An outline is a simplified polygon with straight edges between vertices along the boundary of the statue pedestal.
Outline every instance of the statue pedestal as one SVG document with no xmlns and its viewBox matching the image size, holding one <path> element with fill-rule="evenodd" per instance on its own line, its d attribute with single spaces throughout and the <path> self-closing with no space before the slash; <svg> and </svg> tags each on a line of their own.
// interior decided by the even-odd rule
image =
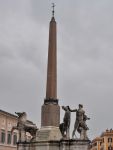
<svg viewBox="0 0 113 150">
<path fill-rule="evenodd" d="M 50 140 L 56 141 L 60 140 L 62 137 L 61 133 L 58 127 L 46 126 L 48 127 L 41 127 L 40 131 L 39 129 L 36 136 L 36 141 L 52 141 Z"/>
<path fill-rule="evenodd" d="M 18 148 L 19 146 L 18 150 L 89 150 L 90 142 L 89 140 L 62 140 L 58 141 L 54 140 L 52 142 L 52 140 L 50 141 L 38 141 L 22 143 L 18 143 Z"/>
<path fill-rule="evenodd" d="M 90 142 L 89 140 L 74 140 L 70 139 L 72 140 L 62 140 L 60 145 L 60 149 L 58 150 L 89 150 Z"/>
</svg>

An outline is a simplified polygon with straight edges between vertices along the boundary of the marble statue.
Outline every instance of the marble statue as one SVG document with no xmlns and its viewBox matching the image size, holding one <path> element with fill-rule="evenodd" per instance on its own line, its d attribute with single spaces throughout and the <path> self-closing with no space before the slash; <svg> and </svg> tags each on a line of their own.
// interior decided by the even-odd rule
<svg viewBox="0 0 113 150">
<path fill-rule="evenodd" d="M 63 138 L 69 139 L 69 134 L 70 124 L 70 120 L 71 112 L 69 106 L 62 106 L 62 108 L 65 112 L 64 118 L 63 119 L 63 123 L 60 124 L 60 130 L 62 134 Z"/>
<path fill-rule="evenodd" d="M 70 109 L 71 112 L 76 112 L 76 118 L 74 126 L 74 129 L 72 134 L 72 138 L 74 138 L 74 135 L 76 137 L 75 133 L 77 130 L 80 135 L 80 139 L 84 140 L 83 139 L 85 140 L 88 139 L 87 134 L 87 130 L 90 128 L 87 127 L 86 120 L 87 120 L 91 119 L 87 117 L 84 110 L 83 109 L 83 105 L 81 104 L 79 104 L 79 108 L 77 109 L 72 110 Z"/>
<path fill-rule="evenodd" d="M 18 119 L 17 126 L 13 126 L 12 131 L 13 133 L 13 130 L 18 130 L 19 132 L 19 142 L 24 141 L 26 141 L 26 132 L 29 132 L 33 138 L 36 134 L 37 129 L 38 130 L 36 125 L 31 122 L 27 120 L 27 116 L 26 112 L 14 112 L 18 115 Z"/>
</svg>

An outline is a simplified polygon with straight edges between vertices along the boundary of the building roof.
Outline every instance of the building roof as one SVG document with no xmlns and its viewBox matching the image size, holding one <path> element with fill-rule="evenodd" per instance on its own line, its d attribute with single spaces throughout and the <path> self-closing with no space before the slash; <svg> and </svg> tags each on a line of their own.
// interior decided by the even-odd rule
<svg viewBox="0 0 113 150">
<path fill-rule="evenodd" d="M 18 116 L 13 114 L 0 109 L 0 113 L 4 115 L 6 115 L 12 117 L 16 119 L 18 119 Z M 33 124 L 33 122 L 29 120 L 26 121 L 30 123 Z"/>
<path fill-rule="evenodd" d="M 112 129 L 108 130 L 108 128 L 106 131 L 101 134 L 101 137 L 105 136 L 109 136 L 112 135 L 113 137 L 113 130 Z"/>
<path fill-rule="evenodd" d="M 0 113 L 1 113 L 8 116 L 13 117 L 16 119 L 19 118 L 17 116 L 13 114 L 0 109 Z"/>
<path fill-rule="evenodd" d="M 97 137 L 91 141 L 94 142 L 101 141 L 103 139 L 100 137 Z"/>
</svg>

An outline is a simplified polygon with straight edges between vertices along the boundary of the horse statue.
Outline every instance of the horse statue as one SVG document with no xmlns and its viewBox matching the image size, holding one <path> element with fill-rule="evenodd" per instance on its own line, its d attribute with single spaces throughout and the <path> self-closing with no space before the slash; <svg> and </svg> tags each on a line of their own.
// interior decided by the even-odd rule
<svg viewBox="0 0 113 150">
<path fill-rule="evenodd" d="M 17 126 L 13 126 L 11 132 L 15 131 L 13 130 L 18 130 L 19 132 L 19 142 L 24 141 L 26 141 L 26 132 L 29 132 L 33 138 L 34 137 L 36 136 L 36 132 L 38 129 L 36 125 L 34 124 L 33 123 L 33 122 L 27 120 L 27 114 L 24 112 L 14 112 L 18 115 L 18 119 Z"/>
</svg>

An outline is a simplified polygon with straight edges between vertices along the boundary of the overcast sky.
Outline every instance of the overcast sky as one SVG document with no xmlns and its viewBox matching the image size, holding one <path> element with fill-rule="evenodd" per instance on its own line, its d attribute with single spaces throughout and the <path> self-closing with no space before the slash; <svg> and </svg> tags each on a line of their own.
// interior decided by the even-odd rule
<svg viewBox="0 0 113 150">
<path fill-rule="evenodd" d="M 86 112 L 91 119 L 91 120 L 87 122 L 90 129 L 89 132 L 89 137 L 93 138 L 100 135 L 102 131 L 113 127 L 113 0 L 47 0 L 0 0 L 0 105 L 0 109 L 13 113 L 16 111 L 26 111 L 29 119 L 35 122 L 40 128 L 40 122 L 41 118 L 40 116 L 41 106 L 45 97 L 47 57 L 48 45 L 48 34 L 49 22 L 51 18 L 51 3 L 56 2 L 55 17 L 57 22 L 58 54 L 58 97 L 60 105 L 70 105 L 71 108 L 77 108 L 79 103 L 82 103 Z M 72 122 L 71 129 L 72 131 L 75 118 L 75 113 L 72 113 Z M 61 110 L 61 123 L 64 114 L 63 110 Z"/>
</svg>

